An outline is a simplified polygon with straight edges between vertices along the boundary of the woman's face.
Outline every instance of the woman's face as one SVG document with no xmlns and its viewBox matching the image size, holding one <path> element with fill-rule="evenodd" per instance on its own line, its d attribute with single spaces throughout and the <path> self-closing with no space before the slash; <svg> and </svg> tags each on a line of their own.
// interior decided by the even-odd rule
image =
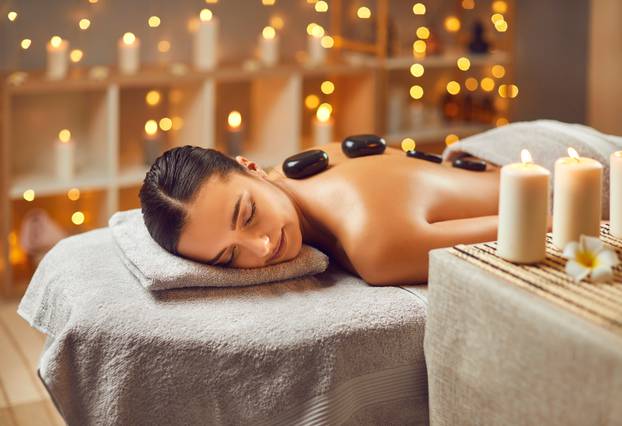
<svg viewBox="0 0 622 426">
<path fill-rule="evenodd" d="M 298 214 L 291 200 L 284 191 L 268 180 L 266 174 L 253 163 L 241 156 L 235 159 L 249 169 L 249 173 L 232 172 L 224 179 L 215 174 L 202 184 L 194 201 L 188 205 L 188 215 L 178 243 L 178 252 L 185 257 L 216 265 L 243 268 L 259 267 L 282 262 L 296 257 L 301 248 L 302 238 Z"/>
</svg>

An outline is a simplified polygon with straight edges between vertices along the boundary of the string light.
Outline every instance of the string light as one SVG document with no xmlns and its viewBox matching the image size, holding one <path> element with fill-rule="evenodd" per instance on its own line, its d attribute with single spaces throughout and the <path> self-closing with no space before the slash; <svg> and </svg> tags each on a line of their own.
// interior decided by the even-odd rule
<svg viewBox="0 0 622 426">
<path fill-rule="evenodd" d="M 419 63 L 415 63 L 411 65 L 410 70 L 411 75 L 415 77 L 420 77 L 424 75 L 425 70 L 423 65 Z"/>
<path fill-rule="evenodd" d="M 148 26 L 151 28 L 156 28 L 160 26 L 161 22 L 160 18 L 157 16 L 150 16 L 148 19 Z"/>
<path fill-rule="evenodd" d="M 21 41 L 20 45 L 23 50 L 27 50 L 31 45 L 32 42 L 31 39 L 26 38 Z"/>
<path fill-rule="evenodd" d="M 471 65 L 470 60 L 466 57 L 461 57 L 457 59 L 457 66 L 460 70 L 465 71 L 469 70 Z"/>
<path fill-rule="evenodd" d="M 401 149 L 405 152 L 410 151 L 415 149 L 416 145 L 416 143 L 414 139 L 410 138 L 404 138 L 401 142 Z"/>
<path fill-rule="evenodd" d="M 331 48 L 333 47 L 335 42 L 334 41 L 333 37 L 329 36 L 330 35 L 326 35 L 321 38 L 320 43 L 323 48 Z"/>
<path fill-rule="evenodd" d="M 270 26 L 266 26 L 262 31 L 262 35 L 264 39 L 274 39 L 276 36 L 276 32 L 274 28 Z"/>
<path fill-rule="evenodd" d="M 68 190 L 67 195 L 68 199 L 72 201 L 76 201 L 79 200 L 80 196 L 80 190 L 77 188 L 72 188 Z"/>
<path fill-rule="evenodd" d="M 473 0 L 462 0 L 462 7 L 467 10 L 471 10 L 474 9 L 475 5 L 475 1 Z"/>
<path fill-rule="evenodd" d="M 79 211 L 77 211 L 73 213 L 71 217 L 71 220 L 74 225 L 79 225 L 83 224 L 85 220 L 85 216 L 83 212 Z"/>
<path fill-rule="evenodd" d="M 492 75 L 496 78 L 501 78 L 505 76 L 506 72 L 505 67 L 501 65 L 494 65 L 491 70 Z"/>
<path fill-rule="evenodd" d="M 327 2 L 323 0 L 320 0 L 316 2 L 314 7 L 316 12 L 318 12 L 323 13 L 328 11 L 328 4 Z"/>
<path fill-rule="evenodd" d="M 491 18 L 492 23 L 494 24 L 499 21 L 503 21 L 504 19 L 503 15 L 499 13 L 496 13 L 492 15 Z"/>
<path fill-rule="evenodd" d="M 148 91 L 145 97 L 145 99 L 146 103 L 150 106 L 155 106 L 159 104 L 161 100 L 161 95 L 159 91 L 155 90 L 152 90 Z"/>
<path fill-rule="evenodd" d="M 79 49 L 72 49 L 70 53 L 70 58 L 71 62 L 76 63 L 80 62 L 83 57 L 83 51 Z"/>
<path fill-rule="evenodd" d="M 60 142 L 65 143 L 69 142 L 71 138 L 71 134 L 70 130 L 66 129 L 61 129 L 58 134 L 58 138 Z"/>
<path fill-rule="evenodd" d="M 164 131 L 168 131 L 171 130 L 172 126 L 172 120 L 168 117 L 164 117 L 160 119 L 159 124 L 160 129 Z"/>
<path fill-rule="evenodd" d="M 426 6 L 422 3 L 415 3 L 413 6 L 412 10 L 415 15 L 425 15 L 426 11 Z"/>
<path fill-rule="evenodd" d="M 85 18 L 81 18 L 78 24 L 78 25 L 81 30 L 86 30 L 90 27 L 91 23 L 89 19 Z"/>
<path fill-rule="evenodd" d="M 332 108 L 331 104 L 323 103 L 318 108 L 316 112 L 316 116 L 319 121 L 322 122 L 326 122 L 329 120 L 332 113 Z"/>
<path fill-rule="evenodd" d="M 28 189 L 23 192 L 23 199 L 28 202 L 30 202 L 34 201 L 35 197 L 35 191 L 32 189 Z"/>
<path fill-rule="evenodd" d="M 7 18 L 12 22 L 16 20 L 18 16 L 18 13 L 14 11 L 9 11 L 7 15 Z"/>
<path fill-rule="evenodd" d="M 452 95 L 456 95 L 460 92 L 461 88 L 459 83 L 455 81 L 451 80 L 453 81 L 448 82 L 446 88 L 448 93 Z"/>
<path fill-rule="evenodd" d="M 426 42 L 422 40 L 418 40 L 413 43 L 413 51 L 420 54 L 426 52 L 427 46 Z"/>
<path fill-rule="evenodd" d="M 270 25 L 274 27 L 277 30 L 281 30 L 284 26 L 284 20 L 281 16 L 277 15 L 274 16 L 270 18 Z"/>
<path fill-rule="evenodd" d="M 507 11 L 508 6 L 506 2 L 502 0 L 496 0 L 498 1 L 493 1 L 491 6 L 493 11 L 494 12 L 502 14 L 506 13 Z"/>
<path fill-rule="evenodd" d="M 358 8 L 357 13 L 357 17 L 361 19 L 369 19 L 371 16 L 371 11 L 368 7 L 364 6 L 362 6 Z"/>
<path fill-rule="evenodd" d="M 169 51 L 171 47 L 171 46 L 170 42 L 167 40 L 162 40 L 158 42 L 158 51 L 162 53 L 165 53 Z"/>
<path fill-rule="evenodd" d="M 321 83 L 321 90 L 323 94 L 329 95 L 333 93 L 335 89 L 335 86 L 333 82 L 326 80 Z"/>
<path fill-rule="evenodd" d="M 470 77 L 466 79 L 465 84 L 466 89 L 472 92 L 478 89 L 479 83 L 477 79 L 473 77 Z"/>
<path fill-rule="evenodd" d="M 62 38 L 58 36 L 54 36 L 50 39 L 50 43 L 52 47 L 57 48 L 62 44 Z"/>
<path fill-rule="evenodd" d="M 231 111 L 228 115 L 227 121 L 229 126 L 233 128 L 237 128 L 241 126 L 242 121 L 242 117 L 240 112 L 235 110 Z"/>
<path fill-rule="evenodd" d="M 494 23 L 495 29 L 499 32 L 506 32 L 508 28 L 508 24 L 507 21 L 503 20 L 499 20 Z"/>
<path fill-rule="evenodd" d="M 416 36 L 421 39 L 423 39 L 425 40 L 429 38 L 430 34 L 430 32 L 428 28 L 424 26 L 421 26 L 417 28 L 416 32 Z"/>
<path fill-rule="evenodd" d="M 318 107 L 320 101 L 318 96 L 313 94 L 309 94 L 311 95 L 306 96 L 304 101 L 305 105 L 308 109 L 312 110 Z"/>
<path fill-rule="evenodd" d="M 459 19 L 457 17 L 453 16 L 449 16 L 445 19 L 444 23 L 445 29 L 449 32 L 455 32 L 459 31 L 461 27 L 461 23 Z"/>
<path fill-rule="evenodd" d="M 213 15 L 212 11 L 209 9 L 205 8 L 201 10 L 199 14 L 199 19 L 203 22 L 209 21 L 212 19 Z"/>
<path fill-rule="evenodd" d="M 146 122 L 144 126 L 145 132 L 148 135 L 152 136 L 156 134 L 158 129 L 158 124 L 155 120 L 151 119 Z"/>
<path fill-rule="evenodd" d="M 130 32 L 125 32 L 127 33 L 124 33 L 122 38 L 123 42 L 127 45 L 130 45 L 134 43 L 136 39 L 135 35 L 134 34 Z"/>
<path fill-rule="evenodd" d="M 419 85 L 412 85 L 409 92 L 412 98 L 417 100 L 422 98 L 424 94 L 424 92 L 423 88 Z"/>
<path fill-rule="evenodd" d="M 481 80 L 480 85 L 483 90 L 487 92 L 491 92 L 494 88 L 495 87 L 495 83 L 493 79 L 489 77 L 486 77 Z"/>
<path fill-rule="evenodd" d="M 457 135 L 453 134 L 448 134 L 445 138 L 445 144 L 448 146 L 458 141 L 459 141 L 459 137 Z"/>
</svg>

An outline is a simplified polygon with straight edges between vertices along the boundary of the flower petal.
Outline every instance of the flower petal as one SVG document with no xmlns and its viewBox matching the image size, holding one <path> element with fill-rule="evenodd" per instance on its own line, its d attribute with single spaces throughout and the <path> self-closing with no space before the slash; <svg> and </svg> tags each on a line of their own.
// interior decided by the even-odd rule
<svg viewBox="0 0 622 426">
<path fill-rule="evenodd" d="M 582 280 L 587 277 L 591 270 L 583 265 L 573 260 L 569 260 L 566 264 L 565 269 L 567 274 L 574 277 L 577 282 Z"/>
<path fill-rule="evenodd" d="M 572 242 L 567 243 L 563 251 L 563 256 L 567 259 L 576 259 L 577 253 L 580 249 L 580 244 L 577 242 L 572 241 Z"/>
<path fill-rule="evenodd" d="M 613 277 L 613 275 L 611 267 L 605 266 L 599 266 L 591 270 L 590 278 L 594 282 L 601 282 L 611 280 Z"/>
<path fill-rule="evenodd" d="M 619 259 L 617 253 L 613 250 L 605 249 L 597 255 L 596 260 L 598 267 L 605 266 L 610 268 L 615 266 L 619 264 Z"/>
<path fill-rule="evenodd" d="M 591 252 L 595 255 L 604 249 L 604 244 L 599 238 L 585 235 L 581 235 L 581 244 L 585 250 Z"/>
</svg>

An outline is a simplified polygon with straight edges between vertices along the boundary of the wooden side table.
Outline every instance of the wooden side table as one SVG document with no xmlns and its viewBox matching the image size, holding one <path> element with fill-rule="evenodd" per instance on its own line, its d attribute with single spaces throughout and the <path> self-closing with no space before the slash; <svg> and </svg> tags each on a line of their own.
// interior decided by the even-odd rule
<svg viewBox="0 0 622 426">
<path fill-rule="evenodd" d="M 429 304 L 424 347 L 428 372 L 430 419 L 432 425 L 478 424 L 547 425 L 622 424 L 622 271 L 617 267 L 615 282 L 606 284 L 574 283 L 555 271 L 564 268 L 557 251 L 551 248 L 543 268 L 528 267 L 506 268 L 500 272 L 494 268 L 494 243 L 433 251 L 430 257 Z M 529 286 L 530 273 L 540 277 L 540 285 Z M 608 227 L 603 227 L 603 239 L 610 244 Z M 469 259 L 469 254 L 460 255 L 460 248 L 477 259 Z"/>
</svg>

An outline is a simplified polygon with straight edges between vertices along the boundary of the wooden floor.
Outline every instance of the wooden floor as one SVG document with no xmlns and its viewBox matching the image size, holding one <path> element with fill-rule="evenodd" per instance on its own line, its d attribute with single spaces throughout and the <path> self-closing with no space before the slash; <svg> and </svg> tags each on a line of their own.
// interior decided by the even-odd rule
<svg viewBox="0 0 622 426">
<path fill-rule="evenodd" d="M 65 424 L 61 417 L 58 413 L 47 392 L 37 375 L 37 367 L 44 343 L 44 335 L 33 329 L 16 313 L 18 301 L 4 301 L 0 300 L 0 426 L 24 426 L 28 425 L 47 426 L 61 426 Z"/>
</svg>

